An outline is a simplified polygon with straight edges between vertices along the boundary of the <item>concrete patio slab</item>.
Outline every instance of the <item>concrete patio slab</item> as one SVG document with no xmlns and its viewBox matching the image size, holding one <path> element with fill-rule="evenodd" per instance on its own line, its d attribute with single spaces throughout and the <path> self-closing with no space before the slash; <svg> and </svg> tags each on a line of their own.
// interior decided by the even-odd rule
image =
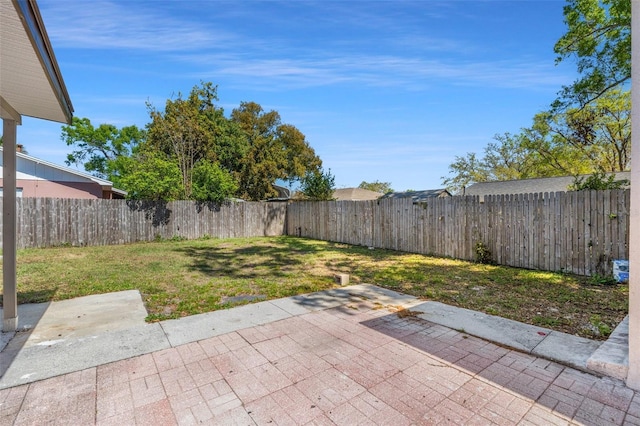
<svg viewBox="0 0 640 426">
<path fill-rule="evenodd" d="M 425 302 L 414 307 L 413 310 L 421 312 L 420 318 L 491 341 L 498 342 L 503 345 L 529 353 L 550 334 L 552 330 L 521 323 L 511 320 L 489 315 L 479 312 L 451 306 L 436 302 Z"/>
<path fill-rule="evenodd" d="M 505 346 L 561 363 L 583 371 L 590 371 L 622 379 L 627 378 L 606 373 L 608 371 L 592 369 L 587 363 L 604 343 L 564 333 L 530 325 L 507 319 L 461 308 L 451 306 L 436 302 L 427 302 L 415 306 L 412 310 L 422 312 L 418 317 Z M 612 361 L 609 355 L 604 355 L 607 365 Z"/>
<path fill-rule="evenodd" d="M 25 304 L 18 306 L 19 325 L 19 335 L 24 336 L 23 332 L 27 332 L 28 339 L 23 343 L 26 347 L 39 344 L 40 342 L 73 338 L 111 331 L 124 330 L 136 324 L 144 324 L 147 313 L 140 294 L 138 290 L 131 290 L 112 293 L 87 296 L 49 303 Z"/>
<path fill-rule="evenodd" d="M 163 321 L 161 325 L 171 345 L 176 346 L 250 327 L 290 317 L 290 314 L 268 301 L 241 306 L 231 309 L 217 311 L 170 320 Z"/>
<path fill-rule="evenodd" d="M 592 355 L 587 362 L 588 369 L 597 373 L 623 380 L 626 379 L 629 364 L 628 319 L 628 315 L 614 330 L 606 342 L 603 343 Z"/>
<path fill-rule="evenodd" d="M 529 353 L 556 361 L 583 371 L 588 371 L 587 361 L 602 344 L 602 342 L 592 340 L 555 331 L 552 331 Z"/>
<path fill-rule="evenodd" d="M 12 341 L 2 352 L 3 361 L 0 365 L 2 374 L 0 378 L 0 389 L 7 388 L 89 368 L 108 363 L 141 355 L 168 348 L 170 345 L 160 325 L 156 324 L 141 324 L 123 330 L 109 331 L 70 339 L 45 341 L 32 345 L 22 347 Z M 6 360 L 8 365 L 4 365 Z"/>
</svg>

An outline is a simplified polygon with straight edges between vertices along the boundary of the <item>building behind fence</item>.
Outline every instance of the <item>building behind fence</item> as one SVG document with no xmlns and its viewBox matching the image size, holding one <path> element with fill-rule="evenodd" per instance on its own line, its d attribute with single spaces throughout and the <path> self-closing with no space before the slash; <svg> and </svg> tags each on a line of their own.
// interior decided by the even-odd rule
<svg viewBox="0 0 640 426">
<path fill-rule="evenodd" d="M 17 248 L 69 245 L 78 246 L 120 244 L 180 237 L 191 239 L 207 236 L 221 238 L 290 235 L 365 246 L 470 260 L 475 260 L 479 249 L 488 250 L 497 264 L 534 269 L 571 272 L 583 275 L 610 275 L 613 259 L 628 259 L 629 190 L 607 190 L 486 197 L 483 203 L 476 197 L 435 198 L 425 203 L 413 204 L 411 199 L 364 201 L 340 201 L 280 203 L 230 203 L 220 205 L 187 201 L 163 202 L 145 202 L 122 200 L 90 200 L 25 198 L 17 200 L 18 233 Z"/>
</svg>

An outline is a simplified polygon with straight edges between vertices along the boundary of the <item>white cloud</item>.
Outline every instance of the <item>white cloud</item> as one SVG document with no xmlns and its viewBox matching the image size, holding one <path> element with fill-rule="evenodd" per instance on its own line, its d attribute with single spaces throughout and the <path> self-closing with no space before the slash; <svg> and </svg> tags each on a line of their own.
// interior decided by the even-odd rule
<svg viewBox="0 0 640 426">
<path fill-rule="evenodd" d="M 161 53 L 160 60 L 185 63 L 187 71 L 176 71 L 190 78 L 218 80 L 220 75 L 239 85 L 270 90 L 352 84 L 385 87 L 401 87 L 405 90 L 424 90 L 445 84 L 451 85 L 525 89 L 558 88 L 570 82 L 569 78 L 545 58 L 517 57 L 484 59 L 483 46 L 474 41 L 439 37 L 420 30 L 425 15 L 438 16 L 447 8 L 447 3 L 437 2 L 429 6 L 421 3 L 402 3 L 415 13 L 404 14 L 401 20 L 391 12 L 395 9 L 384 2 L 367 5 L 336 2 L 331 14 L 324 3 L 273 3 L 281 8 L 271 8 L 269 3 L 252 3 L 252 7 L 262 7 L 266 15 L 262 18 L 271 25 L 292 15 L 275 13 L 283 8 L 299 8 L 307 20 L 314 15 L 308 11 L 316 10 L 318 18 L 325 25 L 335 19 L 334 26 L 365 29 L 380 28 L 379 34 L 393 34 L 390 38 L 380 37 L 381 45 L 368 41 L 366 37 L 352 38 L 344 35 L 332 38 L 326 45 L 309 46 L 299 39 L 285 38 L 280 34 L 257 37 L 240 28 L 221 30 L 215 22 L 207 23 L 206 14 L 211 13 L 211 2 L 197 3 L 191 8 L 184 2 L 151 2 L 96 0 L 84 6 L 69 0 L 42 1 L 41 7 L 49 33 L 56 46 L 90 49 L 132 49 Z M 215 19 L 221 20 L 224 13 L 235 19 L 249 11 L 218 2 Z M 201 16 L 193 17 L 195 6 L 202 9 Z M 124 55 L 117 67 L 127 64 Z M 144 68 L 145 73 L 153 73 L 154 67 Z M 194 72 L 193 66 L 201 68 Z"/>
<path fill-rule="evenodd" d="M 198 23 L 174 17 L 167 13 L 159 13 L 144 5 L 159 5 L 164 4 L 159 2 L 147 3 L 132 1 L 121 3 L 104 0 L 96 0 L 85 3 L 74 1 L 55 0 L 50 2 L 42 2 L 40 6 L 43 17 L 47 24 L 47 31 L 56 47 L 69 47 L 89 49 L 103 48 L 118 49 L 140 49 L 152 51 L 188 51 L 207 47 L 214 43 L 220 43 L 228 39 L 229 35 L 222 32 L 215 33 Z"/>
<path fill-rule="evenodd" d="M 570 82 L 570 77 L 545 61 L 528 58 L 517 58 L 506 60 L 483 61 L 424 58 L 383 55 L 318 56 L 312 57 L 265 59 L 241 55 L 196 54 L 194 55 L 179 55 L 181 60 L 195 63 L 205 71 L 194 74 L 194 77 L 210 76 L 214 77 L 223 75 L 250 85 L 262 86 L 266 89 L 278 89 L 282 86 L 290 87 L 308 87 L 358 83 L 375 86 L 402 87 L 408 90 L 423 90 L 430 87 L 443 84 L 522 89 L 557 88 Z"/>
</svg>

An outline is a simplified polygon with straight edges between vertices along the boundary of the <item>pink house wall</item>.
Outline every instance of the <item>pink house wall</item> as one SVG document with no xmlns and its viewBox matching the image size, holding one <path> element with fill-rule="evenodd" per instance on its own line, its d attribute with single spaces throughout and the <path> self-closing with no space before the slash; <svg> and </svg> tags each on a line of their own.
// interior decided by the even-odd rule
<svg viewBox="0 0 640 426">
<path fill-rule="evenodd" d="M 103 193 L 102 187 L 96 183 L 67 182 L 42 180 L 29 180 L 17 179 L 17 187 L 22 189 L 22 197 L 39 197 L 62 198 L 90 199 L 103 198 Z M 0 187 L 3 186 L 3 179 L 0 178 Z"/>
</svg>

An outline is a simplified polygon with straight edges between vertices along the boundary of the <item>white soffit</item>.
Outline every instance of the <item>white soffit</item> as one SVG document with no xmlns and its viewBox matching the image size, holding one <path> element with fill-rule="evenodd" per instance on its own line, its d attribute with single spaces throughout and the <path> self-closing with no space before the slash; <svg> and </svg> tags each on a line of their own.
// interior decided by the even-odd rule
<svg viewBox="0 0 640 426">
<path fill-rule="evenodd" d="M 73 109 L 35 0 L 0 0 L 0 113 L 2 117 L 15 119 L 16 114 L 60 122 L 70 123 L 73 113 Z"/>
</svg>

